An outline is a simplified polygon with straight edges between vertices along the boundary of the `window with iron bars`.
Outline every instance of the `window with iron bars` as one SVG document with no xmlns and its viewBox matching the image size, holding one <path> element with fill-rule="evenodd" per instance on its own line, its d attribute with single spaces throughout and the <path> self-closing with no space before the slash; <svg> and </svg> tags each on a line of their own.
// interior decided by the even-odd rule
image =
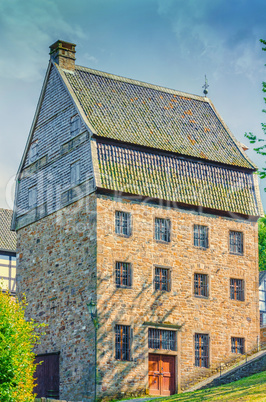
<svg viewBox="0 0 266 402">
<path fill-rule="evenodd" d="M 155 218 L 155 240 L 160 241 L 166 242 L 170 242 L 170 228 L 171 224 L 169 219 Z"/>
<path fill-rule="evenodd" d="M 170 291 L 171 286 L 170 285 L 170 270 L 167 268 L 155 267 L 155 273 L 154 280 L 155 290 L 168 291 Z"/>
<path fill-rule="evenodd" d="M 232 337 L 231 340 L 231 352 L 233 353 L 240 354 L 244 354 L 244 338 Z"/>
<path fill-rule="evenodd" d="M 194 246 L 203 248 L 207 248 L 209 247 L 208 240 L 208 228 L 207 226 L 199 225 L 194 225 Z"/>
<path fill-rule="evenodd" d="M 208 297 L 208 275 L 204 274 L 195 273 L 194 276 L 194 294 L 195 296 L 199 296 Z"/>
<path fill-rule="evenodd" d="M 122 325 L 116 325 L 115 328 L 115 358 L 118 360 L 122 360 L 129 361 L 130 359 L 130 326 Z"/>
<path fill-rule="evenodd" d="M 238 254 L 242 255 L 243 253 L 243 233 L 241 232 L 234 231 L 230 231 L 229 238 L 229 245 L 230 253 L 233 254 Z"/>
<path fill-rule="evenodd" d="M 131 235 L 131 218 L 130 213 L 120 211 L 116 211 L 115 214 L 115 233 L 120 235 L 129 236 Z"/>
<path fill-rule="evenodd" d="M 244 280 L 231 278 L 230 281 L 230 297 L 233 301 L 234 300 L 244 301 Z"/>
<path fill-rule="evenodd" d="M 131 265 L 130 263 L 122 262 L 116 262 L 116 287 L 131 287 Z"/>
<path fill-rule="evenodd" d="M 153 328 L 149 328 L 148 337 L 148 344 L 149 348 L 154 349 L 160 349 L 176 351 L 176 333 L 175 331 L 165 330 Z"/>
<path fill-rule="evenodd" d="M 259 301 L 260 319 L 260 326 L 262 327 L 266 326 L 266 280 L 263 280 L 259 287 Z"/>
<path fill-rule="evenodd" d="M 195 334 L 195 366 L 200 367 L 204 367 L 208 368 L 209 366 L 209 336 L 206 334 Z"/>
</svg>

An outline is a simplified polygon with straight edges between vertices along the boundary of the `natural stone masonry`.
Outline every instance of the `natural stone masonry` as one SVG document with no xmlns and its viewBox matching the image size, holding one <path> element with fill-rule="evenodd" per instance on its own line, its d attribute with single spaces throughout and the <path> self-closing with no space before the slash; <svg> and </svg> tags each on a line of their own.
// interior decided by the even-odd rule
<svg viewBox="0 0 266 402">
<path fill-rule="evenodd" d="M 194 342 L 193 337 L 195 333 L 207 333 L 210 337 L 210 369 L 231 358 L 231 336 L 244 337 L 247 350 L 256 346 L 259 329 L 258 294 L 256 290 L 258 285 L 257 256 L 257 224 L 251 222 L 189 212 L 130 200 L 92 194 L 55 214 L 18 231 L 18 285 L 20 293 L 25 293 L 28 301 L 27 315 L 41 322 L 49 323 L 47 334 L 36 348 L 36 353 L 60 351 L 60 398 L 76 401 L 92 398 L 94 383 L 94 330 L 85 304 L 96 295 L 96 249 L 97 253 L 97 303 L 99 324 L 97 346 L 98 378 L 98 397 L 112 397 L 131 393 L 144 394 L 147 390 L 148 359 L 147 328 L 145 322 L 166 323 L 181 326 L 179 334 L 179 350 L 172 353 L 179 358 L 177 378 L 180 388 L 208 373 L 209 369 L 194 366 Z M 114 328 L 117 323 L 130 325 L 132 330 L 132 361 L 115 361 L 115 341 Z M 133 275 L 133 284 L 131 289 L 115 288 L 114 266 L 116 261 L 126 261 L 132 263 Z M 153 291 L 153 270 L 156 265 L 169 267 L 171 271 L 171 292 Z M 172 227 L 171 242 L 167 244 L 154 241 L 154 217 L 170 218 Z M 127 238 L 115 234 L 115 210 L 130 212 L 132 220 L 132 235 Z M 209 274 L 210 296 L 206 299 L 193 296 L 193 272 Z M 244 232 L 244 256 L 229 255 L 228 247 L 229 229 Z M 203 224 L 208 226 L 210 247 L 205 250 L 193 246 L 193 224 Z M 231 276 L 245 280 L 245 301 L 234 301 L 229 299 L 229 282 Z M 56 296 L 54 309 L 49 301 Z M 25 240 L 29 246 L 22 250 Z M 79 385 L 73 388 L 73 382 Z"/>
<path fill-rule="evenodd" d="M 147 339 L 147 329 L 143 326 L 143 322 L 163 322 L 181 325 L 179 358 L 180 368 L 178 375 L 182 387 L 199 377 L 208 373 L 209 369 L 194 367 L 194 342 L 193 337 L 195 333 L 207 333 L 210 337 L 210 364 L 212 368 L 234 356 L 231 352 L 231 336 L 245 337 L 245 348 L 250 349 L 256 345 L 259 328 L 258 295 L 257 244 L 257 227 L 256 223 L 188 212 L 153 205 L 148 203 L 132 202 L 125 199 L 121 201 L 100 195 L 97 200 L 97 260 L 98 282 L 98 309 L 100 324 L 98 335 L 98 369 L 101 380 L 101 396 L 130 391 L 147 389 L 148 348 Z M 132 358 L 130 362 L 116 361 L 114 357 L 114 327 L 117 322 L 130 325 L 133 331 Z M 116 261 L 131 262 L 133 271 L 133 284 L 131 289 L 123 289 L 115 287 L 114 269 Z M 133 230 L 132 236 L 128 238 L 115 235 L 114 218 L 116 209 L 131 213 Z M 153 282 L 153 270 L 156 265 L 169 267 L 171 271 L 171 292 L 154 291 Z M 171 220 L 172 240 L 168 245 L 154 241 L 154 217 L 167 218 Z M 193 272 L 209 274 L 210 297 L 206 299 L 193 296 Z M 207 250 L 193 247 L 193 224 L 203 224 L 209 226 L 210 246 Z M 228 247 L 229 230 L 238 230 L 244 232 L 244 256 L 229 255 Z M 245 279 L 245 302 L 229 300 L 229 282 L 231 277 Z"/>
<path fill-rule="evenodd" d="M 37 345 L 35 349 L 36 354 L 60 352 L 60 399 L 86 402 L 93 399 L 94 388 L 95 358 L 94 328 L 87 309 L 87 304 L 91 298 L 96 302 L 96 198 L 94 194 L 62 210 L 18 231 L 18 266 L 17 275 L 18 291 L 21 296 L 25 293 L 28 305 L 26 312 L 28 318 L 33 318 L 38 322 L 47 324 L 46 334 L 41 340 L 41 344 Z M 27 248 L 23 247 L 26 241 Z"/>
<path fill-rule="evenodd" d="M 265 351 L 262 355 L 253 360 L 248 362 L 241 366 L 225 374 L 218 378 L 217 378 L 207 385 L 199 389 L 211 388 L 209 387 L 214 387 L 232 382 L 251 375 L 262 372 L 262 371 L 266 371 L 266 353 Z"/>
</svg>

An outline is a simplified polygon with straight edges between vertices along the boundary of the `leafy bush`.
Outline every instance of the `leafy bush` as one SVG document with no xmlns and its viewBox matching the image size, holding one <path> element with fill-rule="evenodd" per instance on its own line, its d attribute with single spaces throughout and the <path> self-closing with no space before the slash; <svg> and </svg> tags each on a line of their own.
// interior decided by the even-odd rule
<svg viewBox="0 0 266 402">
<path fill-rule="evenodd" d="M 39 337 L 35 330 L 39 326 L 32 321 L 26 321 L 24 315 L 25 303 L 20 303 L 0 289 L 0 402 L 29 402 L 34 401 L 33 389 L 35 385 L 33 375 L 36 369 L 36 365 L 34 361 L 35 356 L 32 350 Z"/>
</svg>

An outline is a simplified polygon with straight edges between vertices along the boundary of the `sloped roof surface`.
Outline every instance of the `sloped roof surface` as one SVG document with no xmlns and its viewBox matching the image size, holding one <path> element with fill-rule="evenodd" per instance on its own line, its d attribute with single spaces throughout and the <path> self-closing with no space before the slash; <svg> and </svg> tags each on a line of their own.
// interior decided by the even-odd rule
<svg viewBox="0 0 266 402">
<path fill-rule="evenodd" d="M 77 66 L 74 73 L 63 71 L 90 123 L 96 131 L 97 135 L 104 137 L 190 156 L 231 165 L 247 168 L 255 168 L 252 163 L 239 147 L 237 143 L 216 112 L 211 104 L 206 98 L 190 95 L 144 83 L 111 75 L 82 67 Z"/>
<path fill-rule="evenodd" d="M 16 249 L 16 233 L 10 230 L 13 211 L 12 210 L 4 209 L 0 208 L 0 250 L 14 251 L 15 253 Z"/>
<path fill-rule="evenodd" d="M 108 143 L 97 142 L 97 152 L 101 184 L 99 185 L 104 188 L 119 191 L 172 201 L 219 210 L 255 216 L 260 215 L 254 188 L 253 175 L 245 172 L 193 161 L 168 155 L 163 155 L 132 149 Z"/>
</svg>

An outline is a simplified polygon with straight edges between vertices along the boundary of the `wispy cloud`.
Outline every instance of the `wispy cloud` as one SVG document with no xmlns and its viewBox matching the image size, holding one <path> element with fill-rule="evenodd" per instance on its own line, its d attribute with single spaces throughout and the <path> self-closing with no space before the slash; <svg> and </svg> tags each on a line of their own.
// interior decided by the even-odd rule
<svg viewBox="0 0 266 402">
<path fill-rule="evenodd" d="M 16 78 L 29 81 L 39 79 L 42 70 L 47 63 L 47 44 L 51 44 L 55 39 L 59 39 L 58 34 L 64 35 L 64 40 L 70 40 L 74 37 L 81 38 L 84 36 L 82 29 L 79 25 L 74 25 L 66 21 L 55 1 L 45 0 L 2 0 L 0 3 L 0 32 L 1 42 L 5 44 L 5 56 L 0 63 L 0 77 L 9 78 Z"/>
</svg>

